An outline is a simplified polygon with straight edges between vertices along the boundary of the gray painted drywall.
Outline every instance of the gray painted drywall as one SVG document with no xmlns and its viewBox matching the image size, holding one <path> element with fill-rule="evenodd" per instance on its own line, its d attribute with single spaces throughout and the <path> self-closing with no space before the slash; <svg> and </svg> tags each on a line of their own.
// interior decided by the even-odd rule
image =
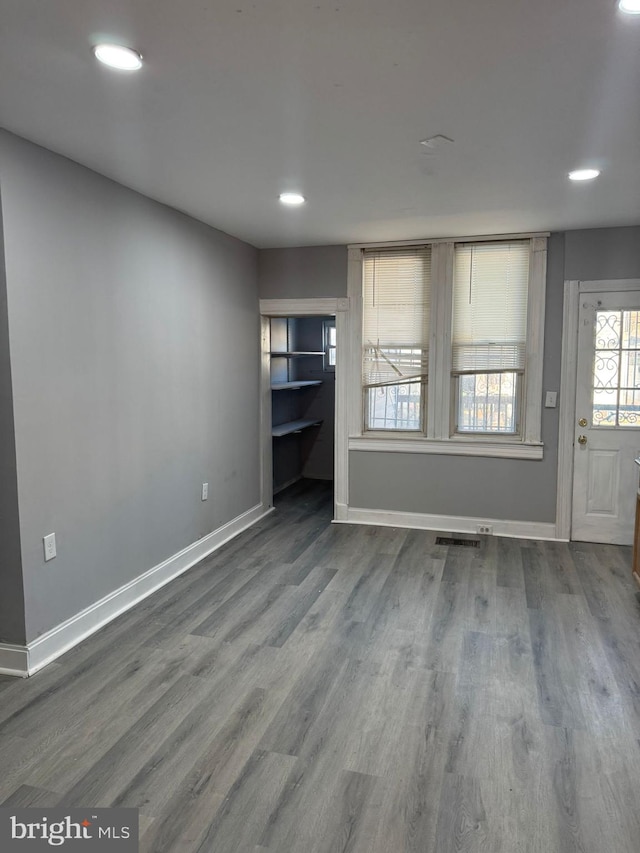
<svg viewBox="0 0 640 853">
<path fill-rule="evenodd" d="M 403 512 L 475 517 L 488 520 L 501 519 L 537 522 L 555 522 L 555 499 L 549 504 L 548 495 L 550 491 L 543 462 L 454 456 L 357 452 L 349 453 L 351 494 L 350 504 L 355 507 L 391 510 Z"/>
<path fill-rule="evenodd" d="M 21 645 L 26 641 L 19 525 L 16 461 L 11 373 L 9 345 L 2 217 L 2 189 L 0 185 L 0 641 Z"/>
<path fill-rule="evenodd" d="M 314 247 L 261 249 L 258 254 L 258 285 L 260 298 L 296 298 L 345 297 L 347 293 L 347 248 L 343 246 L 322 246 Z"/>
<path fill-rule="evenodd" d="M 442 515 L 449 515 L 555 523 L 557 476 L 558 409 L 543 409 L 542 434 L 544 457 L 542 461 L 506 460 L 491 458 L 368 452 L 350 452 L 350 505 L 356 507 Z M 564 266 L 564 238 L 562 234 L 554 234 L 549 238 L 545 316 L 545 351 L 543 371 L 543 386 L 545 390 L 559 390 Z"/>
<path fill-rule="evenodd" d="M 0 136 L 0 178 L 3 194 L 6 265 L 27 641 L 33 639 L 259 503 L 259 325 L 257 295 L 257 252 L 252 247 L 120 186 L 64 158 L 3 132 Z M 42 535 L 56 531 L 58 558 L 43 563 Z M 200 502 L 201 482 L 209 482 L 209 501 Z"/>
<path fill-rule="evenodd" d="M 570 280 L 596 280 L 640 278 L 640 226 L 576 230 L 566 232 L 565 267 L 565 279 Z"/>
<path fill-rule="evenodd" d="M 350 505 L 368 508 L 554 523 L 556 510 L 558 434 L 558 409 L 543 409 L 542 434 L 544 445 L 544 459 L 540 462 L 394 454 L 350 453 Z M 543 385 L 545 390 L 559 390 L 562 338 L 562 311 L 564 280 L 574 279 L 589 280 L 628 278 L 640 278 L 640 227 L 581 230 L 551 235 L 549 242 L 545 326 L 545 343 Z"/>
</svg>

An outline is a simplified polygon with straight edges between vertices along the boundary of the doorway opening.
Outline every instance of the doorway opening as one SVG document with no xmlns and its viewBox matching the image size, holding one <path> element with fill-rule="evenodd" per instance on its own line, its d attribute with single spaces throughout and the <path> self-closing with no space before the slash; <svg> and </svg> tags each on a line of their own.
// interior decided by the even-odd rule
<svg viewBox="0 0 640 853">
<path fill-rule="evenodd" d="M 335 317 L 271 317 L 270 321 L 270 382 L 272 397 L 272 449 L 273 495 L 302 479 L 334 481 L 335 375 Z"/>
<path fill-rule="evenodd" d="M 300 311 L 285 312 L 284 307 L 270 311 L 261 305 L 262 323 L 262 422 L 263 447 L 262 483 L 263 503 L 272 507 L 274 497 L 288 489 L 304 490 L 305 483 L 310 486 L 317 485 L 335 504 L 334 487 L 336 448 L 335 434 L 336 412 L 336 368 L 340 359 L 335 314 L 327 311 L 325 306 L 306 306 Z"/>
</svg>

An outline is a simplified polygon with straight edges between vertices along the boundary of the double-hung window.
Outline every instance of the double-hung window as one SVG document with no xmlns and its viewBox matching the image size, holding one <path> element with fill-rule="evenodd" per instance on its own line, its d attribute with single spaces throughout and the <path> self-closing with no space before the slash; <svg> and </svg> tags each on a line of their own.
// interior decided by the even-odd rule
<svg viewBox="0 0 640 853">
<path fill-rule="evenodd" d="M 423 429 L 428 362 L 430 323 L 431 257 L 430 246 L 367 253 L 364 263 L 363 290 L 363 377 L 367 429 L 372 430 L 391 430 L 418 431 Z"/>
<path fill-rule="evenodd" d="M 352 436 L 356 449 L 376 449 L 422 452 L 456 452 L 541 458 L 542 337 L 546 270 L 546 235 L 523 238 L 470 240 L 436 240 L 419 245 L 353 248 L 352 267 L 350 294 L 362 310 L 361 364 L 362 424 L 361 437 Z"/>
<path fill-rule="evenodd" d="M 529 278 L 529 241 L 500 243 L 476 243 L 455 245 L 454 257 L 452 344 L 452 374 L 454 378 L 454 433 L 476 434 L 519 435 L 526 354 L 528 282 Z"/>
</svg>

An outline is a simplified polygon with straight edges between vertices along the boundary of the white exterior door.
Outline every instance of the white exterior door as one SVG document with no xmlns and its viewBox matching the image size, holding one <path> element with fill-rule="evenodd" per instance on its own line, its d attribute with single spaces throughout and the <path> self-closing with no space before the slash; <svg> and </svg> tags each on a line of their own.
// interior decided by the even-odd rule
<svg viewBox="0 0 640 853">
<path fill-rule="evenodd" d="M 640 291 L 583 293 L 580 297 L 575 421 L 572 540 L 630 545 L 633 539 L 636 498 L 640 468 L 633 462 L 640 454 Z"/>
</svg>

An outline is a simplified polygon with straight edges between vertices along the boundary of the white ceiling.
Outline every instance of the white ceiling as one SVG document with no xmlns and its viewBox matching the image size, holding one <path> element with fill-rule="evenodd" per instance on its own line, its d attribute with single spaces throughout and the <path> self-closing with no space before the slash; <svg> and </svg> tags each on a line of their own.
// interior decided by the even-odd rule
<svg viewBox="0 0 640 853">
<path fill-rule="evenodd" d="M 623 17 L 611 0 L 223 0 L 0 0 L 0 121 L 4 127 L 260 247 L 560 229 L 640 223 L 640 18 Z M 143 70 L 133 75 L 109 70 L 95 62 L 90 47 L 98 40 L 113 40 L 138 48 L 147 60 Z M 597 182 L 578 186 L 565 180 L 568 169 L 593 164 L 604 170 Z M 304 208 L 284 209 L 277 200 L 279 191 L 296 189 L 309 198 Z M 430 155 L 418 142 L 436 133 L 455 138 L 454 145 Z"/>
</svg>

